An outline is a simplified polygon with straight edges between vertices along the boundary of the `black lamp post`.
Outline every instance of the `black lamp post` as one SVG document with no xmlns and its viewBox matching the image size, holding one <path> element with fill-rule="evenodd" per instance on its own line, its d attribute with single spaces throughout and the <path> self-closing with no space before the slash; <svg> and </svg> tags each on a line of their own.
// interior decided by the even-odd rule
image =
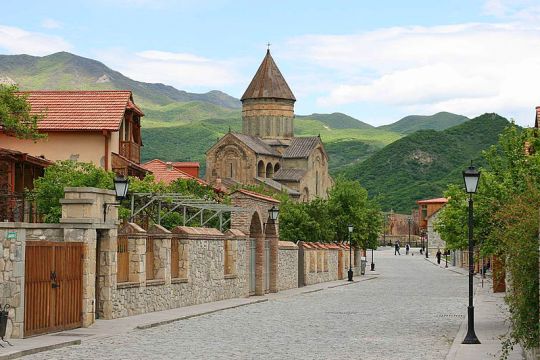
<svg viewBox="0 0 540 360">
<path fill-rule="evenodd" d="M 407 220 L 408 222 L 408 243 L 410 247 L 411 228 L 411 226 L 412 218 L 409 216 Z"/>
<path fill-rule="evenodd" d="M 425 258 L 429 258 L 429 252 L 428 250 L 429 246 L 429 242 L 428 233 L 426 229 L 425 231 L 425 237 L 424 235 L 425 239 L 426 246 L 425 249 Z"/>
<path fill-rule="evenodd" d="M 463 175 L 466 191 L 469 195 L 468 210 L 468 236 L 469 258 L 469 294 L 468 317 L 468 330 L 465 338 L 461 344 L 481 344 L 475 333 L 474 326 L 473 286 L 473 277 L 474 273 L 473 264 L 473 201 L 472 195 L 476 192 L 480 176 L 480 172 L 476 170 L 471 161 L 469 168 L 463 171 Z"/>
<path fill-rule="evenodd" d="M 275 222 L 277 220 L 279 213 L 279 209 L 274 206 L 268 210 L 269 215 L 269 219 Z"/>
<path fill-rule="evenodd" d="M 108 207 L 115 205 L 120 205 L 120 201 L 124 200 L 127 196 L 128 191 L 129 187 L 129 179 L 122 176 L 118 176 L 113 179 L 114 184 L 114 188 L 117 202 L 113 203 L 103 203 L 103 209 L 104 221 L 106 221 L 106 216 Z"/>
<path fill-rule="evenodd" d="M 374 257 L 374 250 L 372 247 L 371 251 L 372 249 L 372 253 L 371 266 L 370 270 L 373 271 L 375 270 Z"/>
<path fill-rule="evenodd" d="M 352 224 L 350 224 L 348 225 L 349 237 L 349 249 L 350 255 L 349 264 L 348 277 L 348 281 L 353 281 L 352 259 L 352 243 L 351 241 L 352 237 L 352 233 L 354 228 Z"/>
</svg>

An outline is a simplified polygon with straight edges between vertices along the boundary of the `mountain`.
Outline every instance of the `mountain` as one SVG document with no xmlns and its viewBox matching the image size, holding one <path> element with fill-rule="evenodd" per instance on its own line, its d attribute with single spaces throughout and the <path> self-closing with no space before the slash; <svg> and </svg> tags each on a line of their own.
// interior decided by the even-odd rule
<svg viewBox="0 0 540 360">
<path fill-rule="evenodd" d="M 204 102 L 232 109 L 240 108 L 239 100 L 220 91 L 214 90 L 203 94 L 189 93 L 161 83 L 146 83 L 133 80 L 109 68 L 99 61 L 79 56 L 66 52 L 61 52 L 41 57 L 25 55 L 0 55 L 0 77 L 6 77 L 18 83 L 22 90 L 43 89 L 59 89 L 68 90 L 72 89 L 85 90 L 114 89 L 132 89 L 136 102 L 142 105 L 165 105 L 176 102 L 186 102 L 195 101 Z"/>
<path fill-rule="evenodd" d="M 373 126 L 356 119 L 352 117 L 342 113 L 336 112 L 337 113 L 325 114 L 320 114 L 316 113 L 309 115 L 296 115 L 296 119 L 312 120 L 319 121 L 331 128 L 336 129 L 370 129 L 374 128 Z"/>
<path fill-rule="evenodd" d="M 384 210 L 393 210 L 403 212 L 409 212 L 417 206 L 414 201 L 434 197 L 440 197 L 448 184 L 462 182 L 461 172 L 473 159 L 477 164 L 482 163 L 481 151 L 498 142 L 499 135 L 508 124 L 508 120 L 496 114 L 485 114 L 443 131 L 427 130 L 421 130 L 406 136 L 388 145 L 371 156 L 363 162 L 345 167 L 341 172 L 345 177 L 358 180 L 368 191 L 371 197 L 376 197 Z"/>
<path fill-rule="evenodd" d="M 422 115 L 411 115 L 403 118 L 392 124 L 380 126 L 377 128 L 384 130 L 395 132 L 402 134 L 409 134 L 419 130 L 431 129 L 440 131 L 463 123 L 469 120 L 467 117 L 447 112 L 440 112 L 433 115 L 426 116 Z"/>
</svg>

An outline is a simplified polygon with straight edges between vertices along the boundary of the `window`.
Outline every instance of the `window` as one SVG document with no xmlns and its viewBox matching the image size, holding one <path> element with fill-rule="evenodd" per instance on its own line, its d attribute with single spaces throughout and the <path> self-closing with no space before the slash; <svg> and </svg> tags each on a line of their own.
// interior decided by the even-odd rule
<svg viewBox="0 0 540 360">
<path fill-rule="evenodd" d="M 232 162 L 230 163 L 229 164 L 229 178 L 231 178 L 232 180 L 233 176 L 233 166 Z"/>
<path fill-rule="evenodd" d="M 265 173 L 265 166 L 263 161 L 261 159 L 258 163 L 257 172 L 257 176 L 261 178 L 264 178 L 266 174 Z"/>
</svg>

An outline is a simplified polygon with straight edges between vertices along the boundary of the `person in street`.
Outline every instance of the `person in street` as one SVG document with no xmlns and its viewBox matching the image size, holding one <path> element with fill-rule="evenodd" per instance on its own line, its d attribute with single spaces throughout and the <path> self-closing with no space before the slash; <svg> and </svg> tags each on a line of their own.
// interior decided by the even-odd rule
<svg viewBox="0 0 540 360">
<path fill-rule="evenodd" d="M 410 246 L 407 242 L 406 247 L 406 255 L 408 255 L 409 254 Z"/>
<path fill-rule="evenodd" d="M 399 255 L 397 254 L 401 255 L 400 252 L 400 247 L 399 242 L 396 242 L 394 248 L 395 246 L 395 251 L 394 255 Z"/>
<path fill-rule="evenodd" d="M 423 245 L 420 250 L 420 254 L 422 255 L 424 251 L 425 247 Z"/>
<path fill-rule="evenodd" d="M 442 254 L 439 248 L 436 254 L 437 262 L 440 266 L 441 259 L 441 256 Z"/>
</svg>

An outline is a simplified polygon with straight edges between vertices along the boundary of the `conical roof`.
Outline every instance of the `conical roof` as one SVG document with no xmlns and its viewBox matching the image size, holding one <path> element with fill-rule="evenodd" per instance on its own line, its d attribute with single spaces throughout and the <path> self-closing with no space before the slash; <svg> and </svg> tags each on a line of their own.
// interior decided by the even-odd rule
<svg viewBox="0 0 540 360">
<path fill-rule="evenodd" d="M 291 100 L 295 101 L 296 100 L 293 94 L 283 76 L 279 70 L 268 49 L 266 55 L 250 84 L 241 99 L 242 101 L 248 99 L 273 98 Z"/>
</svg>

